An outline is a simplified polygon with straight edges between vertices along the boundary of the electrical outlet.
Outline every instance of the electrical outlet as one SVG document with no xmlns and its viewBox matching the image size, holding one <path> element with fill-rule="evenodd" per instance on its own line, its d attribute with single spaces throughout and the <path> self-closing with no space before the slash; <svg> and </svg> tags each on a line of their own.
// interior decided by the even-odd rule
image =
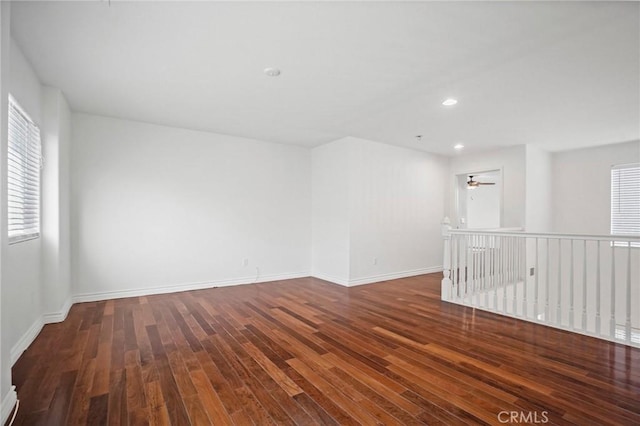
<svg viewBox="0 0 640 426">
<path fill-rule="evenodd" d="M 244 258 L 243 261 L 243 266 L 246 267 L 249 265 L 249 260 L 248 258 Z"/>
<path fill-rule="evenodd" d="M 530 276 L 534 276 L 535 270 L 535 268 L 533 267 L 530 268 L 530 272 L 529 274 Z"/>
</svg>

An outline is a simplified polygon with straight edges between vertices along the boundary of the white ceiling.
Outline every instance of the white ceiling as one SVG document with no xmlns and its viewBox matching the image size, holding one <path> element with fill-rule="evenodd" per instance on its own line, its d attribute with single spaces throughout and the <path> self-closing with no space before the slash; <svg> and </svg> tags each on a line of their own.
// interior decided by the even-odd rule
<svg viewBox="0 0 640 426">
<path fill-rule="evenodd" d="M 348 135 L 451 155 L 453 144 L 463 143 L 468 151 L 528 143 L 556 150 L 640 139 L 640 3 L 630 2 L 286 2 L 110 2 L 21 2 L 12 4 L 12 34 L 44 83 L 61 88 L 74 110 L 104 115 L 312 147 Z M 266 77 L 261 70 L 270 66 L 283 70 L 279 78 Z M 444 108 L 440 102 L 451 95 L 460 101 L 456 107 Z"/>
</svg>

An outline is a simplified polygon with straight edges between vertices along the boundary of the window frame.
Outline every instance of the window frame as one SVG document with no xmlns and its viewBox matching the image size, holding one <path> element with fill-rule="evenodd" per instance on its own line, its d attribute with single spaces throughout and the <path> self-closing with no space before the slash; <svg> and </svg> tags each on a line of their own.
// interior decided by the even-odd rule
<svg viewBox="0 0 640 426">
<path fill-rule="evenodd" d="M 7 199 L 7 230 L 8 244 L 14 244 L 39 238 L 41 234 L 42 188 L 41 177 L 41 171 L 43 163 L 42 152 L 42 141 L 40 129 L 16 99 L 9 93 L 7 117 L 8 121 L 7 132 Z M 23 219 L 20 230 L 11 231 L 12 216 L 11 209 L 13 203 L 13 209 L 22 205 L 21 214 L 29 213 L 35 215 L 36 219 L 28 222 Z M 17 120 L 23 128 L 14 130 L 26 132 L 18 142 L 12 142 L 12 128 Z M 25 201 L 25 189 L 35 190 L 35 203 Z M 12 192 L 14 194 L 22 192 L 22 198 L 17 201 L 11 201 Z M 16 176 L 23 180 L 19 184 L 10 182 L 16 180 Z M 35 178 L 28 182 L 27 173 Z M 30 208 L 25 208 L 25 204 L 29 204 Z M 23 161 L 19 166 L 18 161 Z M 30 226 L 26 227 L 27 222 Z"/>
<path fill-rule="evenodd" d="M 622 178 L 620 170 L 630 169 L 634 169 L 631 183 L 635 183 L 635 178 L 639 182 L 637 187 L 640 188 L 640 163 L 626 163 L 611 166 L 610 175 L 610 232 L 611 236 L 640 237 L 640 231 L 623 233 L 619 232 L 614 232 L 614 228 L 619 228 L 620 224 L 615 222 L 616 216 L 614 204 L 617 201 L 620 205 L 620 193 L 623 189 L 619 183 Z M 620 241 L 612 240 L 611 245 L 614 247 L 621 247 L 640 248 L 640 242 Z M 640 216 L 636 218 L 640 224 Z M 624 184 L 629 186 L 629 181 Z M 614 186 L 617 180 L 617 188 Z M 640 207 L 640 200 L 638 203 Z M 640 208 L 638 214 L 640 214 Z"/>
</svg>

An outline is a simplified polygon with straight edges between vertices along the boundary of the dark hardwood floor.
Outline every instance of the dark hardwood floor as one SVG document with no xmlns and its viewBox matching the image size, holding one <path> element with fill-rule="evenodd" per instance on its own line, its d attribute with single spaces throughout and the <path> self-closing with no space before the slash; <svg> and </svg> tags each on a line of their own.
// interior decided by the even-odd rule
<svg viewBox="0 0 640 426">
<path fill-rule="evenodd" d="M 640 425 L 640 350 L 441 302 L 439 298 L 440 273 L 351 288 L 346 288 L 310 278 L 74 305 L 64 323 L 47 325 L 12 369 L 20 405 L 15 424 L 86 425 L 158 424 L 163 425 L 376 424 L 393 425 L 430 424 L 505 424 L 512 420 L 554 424 L 602 425 Z"/>
</svg>

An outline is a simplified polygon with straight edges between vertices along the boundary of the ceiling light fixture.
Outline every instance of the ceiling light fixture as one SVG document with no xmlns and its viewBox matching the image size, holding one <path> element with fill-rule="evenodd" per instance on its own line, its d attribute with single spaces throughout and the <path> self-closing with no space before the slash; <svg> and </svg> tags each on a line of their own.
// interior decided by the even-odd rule
<svg viewBox="0 0 640 426">
<path fill-rule="evenodd" d="M 442 102 L 442 105 L 447 106 L 453 106 L 457 104 L 459 102 L 455 99 L 451 98 L 448 98 Z"/>
<path fill-rule="evenodd" d="M 281 73 L 281 71 L 279 69 L 271 67 L 267 67 L 269 68 L 265 68 L 263 72 L 268 76 L 272 77 L 276 77 L 280 75 Z"/>
<path fill-rule="evenodd" d="M 459 151 L 463 149 L 464 147 L 464 145 L 462 144 L 456 144 L 454 147 L 455 150 Z"/>
</svg>

